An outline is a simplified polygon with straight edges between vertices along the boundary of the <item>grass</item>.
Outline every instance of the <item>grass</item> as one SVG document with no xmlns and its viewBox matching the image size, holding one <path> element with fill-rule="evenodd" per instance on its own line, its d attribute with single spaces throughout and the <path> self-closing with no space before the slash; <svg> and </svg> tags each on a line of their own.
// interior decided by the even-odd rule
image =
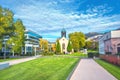
<svg viewBox="0 0 120 80">
<path fill-rule="evenodd" d="M 120 67 L 117 66 L 109 63 L 105 61 L 101 60 L 94 60 L 103 67 L 114 76 L 119 80 L 120 80 Z"/>
<path fill-rule="evenodd" d="M 83 57 L 87 57 L 87 54 L 79 53 L 81 52 L 75 52 L 77 53 L 67 54 L 67 56 L 72 56 Z M 66 55 L 65 54 L 65 56 L 66 56 Z"/>
<path fill-rule="evenodd" d="M 12 60 L 21 59 L 19 58 L 9 58 L 7 59 L 0 59 L 0 62 L 8 61 Z"/>
<path fill-rule="evenodd" d="M 66 80 L 67 77 L 72 70 L 73 68 L 79 60 L 79 58 L 75 58 L 61 57 L 56 57 L 50 56 L 52 57 L 46 57 L 40 58 L 30 61 L 22 63 L 12 66 L 11 67 L 0 71 L 0 80 Z"/>
</svg>

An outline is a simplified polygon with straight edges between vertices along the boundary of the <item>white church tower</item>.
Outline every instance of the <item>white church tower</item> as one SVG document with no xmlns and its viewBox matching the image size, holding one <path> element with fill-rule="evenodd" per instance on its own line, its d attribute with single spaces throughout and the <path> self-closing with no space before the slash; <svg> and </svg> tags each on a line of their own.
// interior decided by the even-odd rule
<svg viewBox="0 0 120 80">
<path fill-rule="evenodd" d="M 61 32 L 61 39 L 60 37 L 59 41 L 61 48 L 61 53 L 65 53 L 66 55 L 67 51 L 68 41 L 66 38 L 66 30 L 63 28 Z"/>
</svg>

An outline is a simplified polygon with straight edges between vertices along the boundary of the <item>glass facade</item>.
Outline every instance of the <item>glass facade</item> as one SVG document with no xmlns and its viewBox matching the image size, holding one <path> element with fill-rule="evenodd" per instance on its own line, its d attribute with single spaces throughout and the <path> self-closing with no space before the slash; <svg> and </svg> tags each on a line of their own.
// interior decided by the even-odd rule
<svg viewBox="0 0 120 80">
<path fill-rule="evenodd" d="M 30 30 L 26 30 L 25 34 L 26 38 L 25 43 L 25 53 L 24 51 L 25 54 L 30 53 L 31 53 L 34 54 L 32 53 L 37 54 L 38 53 L 40 49 L 39 44 L 39 39 L 43 37 L 38 34 Z"/>
</svg>

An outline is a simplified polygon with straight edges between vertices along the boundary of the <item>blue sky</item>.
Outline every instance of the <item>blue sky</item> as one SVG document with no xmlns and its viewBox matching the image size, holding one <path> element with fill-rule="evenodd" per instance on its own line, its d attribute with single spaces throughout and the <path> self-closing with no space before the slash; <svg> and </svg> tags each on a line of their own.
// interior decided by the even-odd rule
<svg viewBox="0 0 120 80">
<path fill-rule="evenodd" d="M 59 38 L 61 33 L 59 32 L 63 29 L 61 28 L 65 28 L 68 34 L 72 32 L 78 31 L 82 31 L 83 33 L 94 32 L 104 32 L 120 28 L 120 0 L 0 0 L 0 5 L 5 8 L 8 8 L 13 11 L 14 15 L 14 19 L 21 19 L 28 30 L 29 29 L 35 31 L 41 35 L 46 39 L 53 42 L 54 41 L 58 38 Z"/>
</svg>

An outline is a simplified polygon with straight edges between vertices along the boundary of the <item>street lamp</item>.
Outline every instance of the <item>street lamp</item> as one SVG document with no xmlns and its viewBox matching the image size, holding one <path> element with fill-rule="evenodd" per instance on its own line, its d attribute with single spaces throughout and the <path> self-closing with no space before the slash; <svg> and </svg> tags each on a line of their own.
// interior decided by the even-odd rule
<svg viewBox="0 0 120 80">
<path fill-rule="evenodd" d="M 12 49 L 13 47 L 13 46 L 16 44 L 12 43 Z M 13 54 L 14 57 L 14 50 L 12 50 Z"/>
<path fill-rule="evenodd" d="M 6 41 L 4 39 L 4 59 L 6 59 Z"/>
</svg>

